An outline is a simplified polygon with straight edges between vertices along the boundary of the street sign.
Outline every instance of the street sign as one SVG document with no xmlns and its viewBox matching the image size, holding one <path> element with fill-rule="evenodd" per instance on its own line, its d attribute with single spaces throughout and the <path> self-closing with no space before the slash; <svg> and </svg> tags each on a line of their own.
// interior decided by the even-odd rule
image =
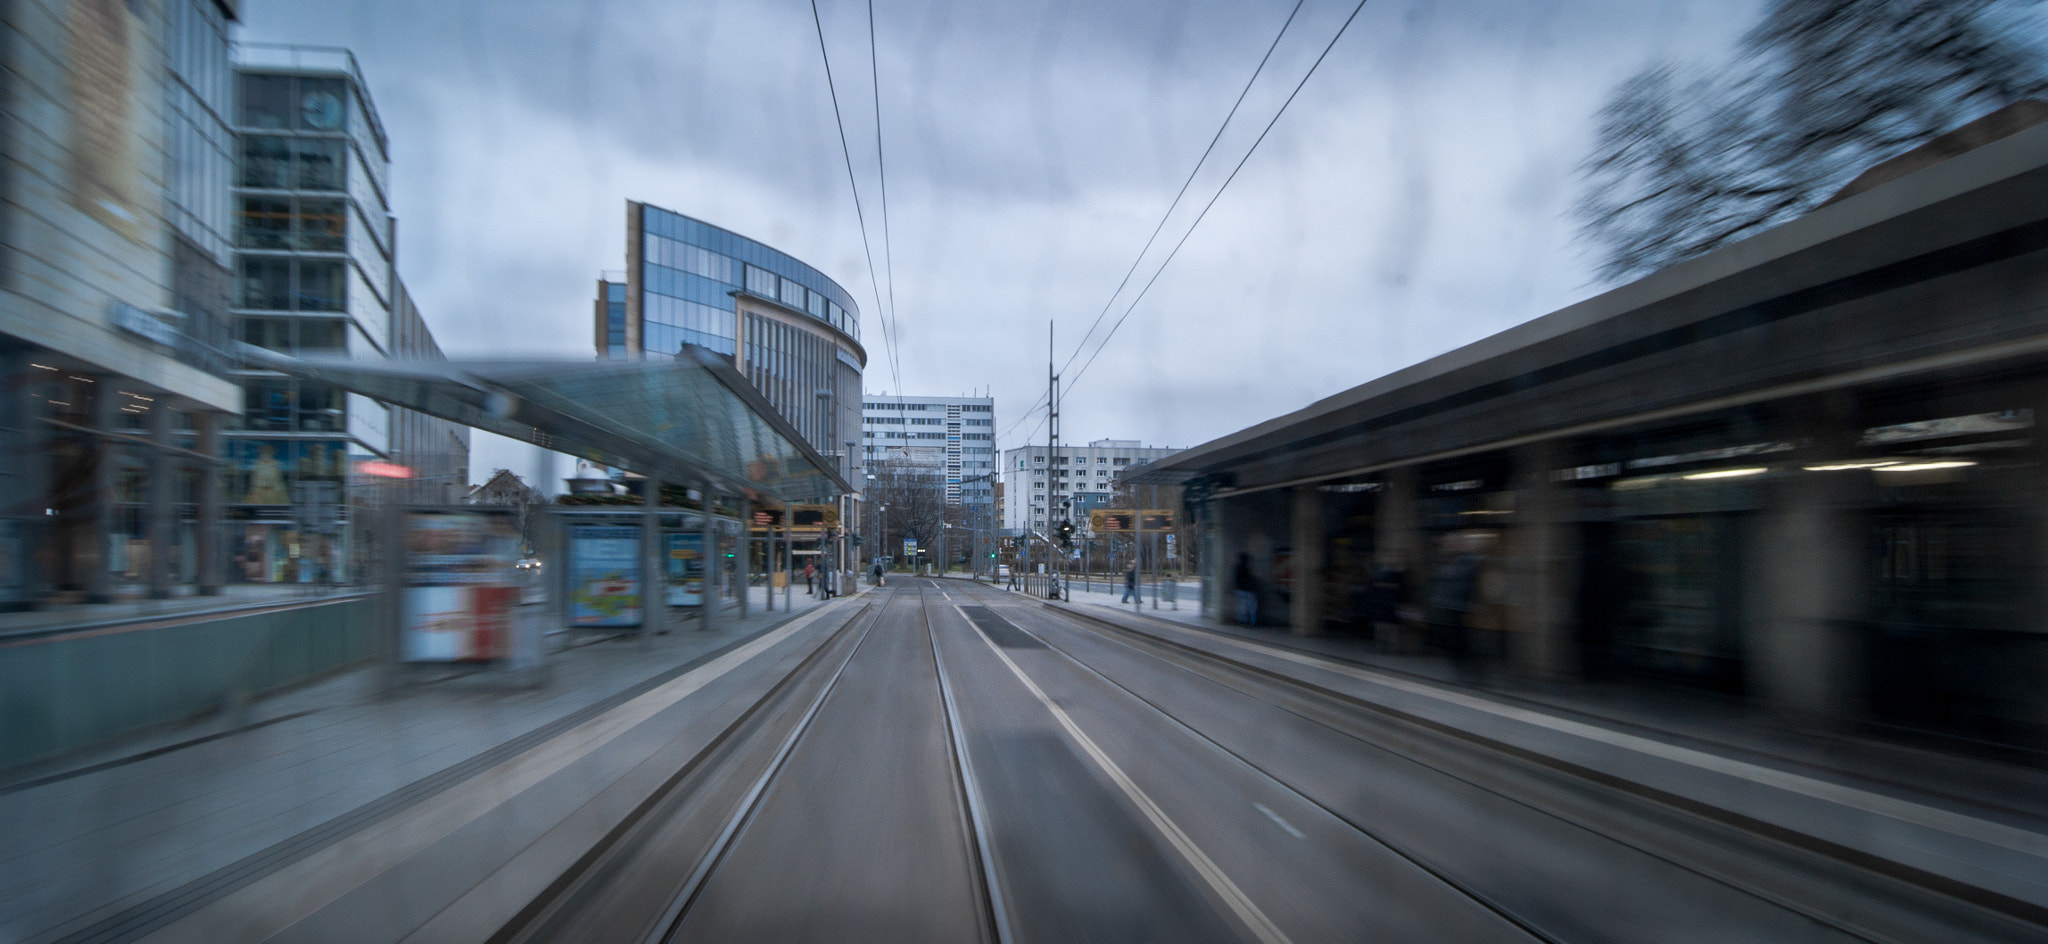
<svg viewBox="0 0 2048 944">
<path fill-rule="evenodd" d="M 903 541 L 903 556 L 906 558 L 914 558 L 917 552 L 917 543 L 916 539 L 906 537 Z"/>
</svg>

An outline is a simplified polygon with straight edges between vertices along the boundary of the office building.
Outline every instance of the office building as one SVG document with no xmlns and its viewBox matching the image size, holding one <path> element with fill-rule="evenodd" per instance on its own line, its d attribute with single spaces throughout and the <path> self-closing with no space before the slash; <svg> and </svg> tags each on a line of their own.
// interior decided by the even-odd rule
<svg viewBox="0 0 2048 944">
<path fill-rule="evenodd" d="M 868 393 L 862 398 L 862 459 L 870 468 L 882 461 L 898 467 L 928 469 L 933 479 L 944 487 L 946 504 L 985 507 L 993 504 L 995 461 L 993 442 L 995 416 L 992 397 L 906 396 Z"/>
<path fill-rule="evenodd" d="M 641 202 L 627 202 L 627 264 L 623 273 L 607 273 L 598 280 L 594 311 L 595 345 L 598 357 L 631 359 L 674 355 L 687 343 L 728 357 L 815 450 L 840 462 L 841 475 L 857 481 L 861 377 L 867 356 L 859 340 L 859 314 L 851 297 L 841 286 L 812 267 L 772 247 L 705 222 Z"/>
<path fill-rule="evenodd" d="M 220 511 L 208 487 L 217 473 L 209 458 L 222 417 L 240 408 L 239 390 L 221 372 L 220 334 L 225 289 L 227 44 L 236 4 L 206 0 L 95 4 L 26 0 L 9 5 L 5 29 L 10 65 L 0 76 L 7 105 L 0 113 L 0 316 L 0 457 L 0 606 L 15 607 L 59 593 L 99 602 L 130 591 L 165 597 L 181 582 L 215 591 L 220 577 L 206 569 Z"/>
<path fill-rule="evenodd" d="M 250 45 L 237 48 L 235 125 L 239 159 L 234 191 L 237 290 L 233 305 L 237 335 L 247 343 L 286 353 L 363 358 L 435 358 L 440 352 L 395 272 L 395 220 L 390 211 L 388 141 L 358 64 L 346 49 Z M 255 581 L 347 581 L 356 552 L 350 523 L 358 507 L 383 500 L 450 501 L 466 489 L 467 430 L 331 387 L 259 371 L 243 371 L 244 407 L 240 425 L 227 436 L 225 498 L 231 523 L 230 548 L 235 579 Z M 404 479 L 357 476 L 358 463 L 373 458 L 403 466 Z"/>
<path fill-rule="evenodd" d="M 1139 440 L 1100 439 L 1083 446 L 1063 445 L 1050 454 L 1047 445 L 1025 446 L 1004 450 L 1001 469 L 1004 487 L 1003 528 L 1012 533 L 1032 531 L 1045 534 L 1060 521 L 1086 521 L 1075 508 L 1108 506 L 1117 476 L 1131 467 L 1182 452 L 1179 448 L 1143 446 Z"/>
</svg>

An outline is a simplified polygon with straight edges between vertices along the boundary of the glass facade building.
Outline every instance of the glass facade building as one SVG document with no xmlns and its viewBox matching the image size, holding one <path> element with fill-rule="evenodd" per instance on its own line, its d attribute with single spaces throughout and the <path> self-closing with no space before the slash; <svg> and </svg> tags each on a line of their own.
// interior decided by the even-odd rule
<svg viewBox="0 0 2048 944">
<path fill-rule="evenodd" d="M 600 358 L 672 356 L 689 344 L 726 356 L 819 453 L 853 462 L 860 434 L 860 387 L 866 356 L 859 340 L 859 313 L 849 293 L 813 267 L 774 248 L 700 220 L 640 202 L 628 202 L 627 266 L 621 278 L 600 278 L 594 310 L 594 342 Z M 851 480 L 858 472 L 848 464 L 839 470 Z"/>
<path fill-rule="evenodd" d="M 362 358 L 438 358 L 440 351 L 395 274 L 394 218 L 390 212 L 388 141 L 353 54 L 339 48 L 247 45 L 236 48 L 234 115 L 237 163 L 232 198 L 235 287 L 232 312 L 239 340 L 283 353 Z M 392 489 L 354 479 L 354 461 L 376 456 L 414 468 L 406 500 L 442 500 L 467 488 L 467 431 L 326 385 L 258 371 L 243 372 L 244 415 L 228 435 L 223 494 L 230 522 L 231 579 L 258 582 L 348 580 L 354 551 L 350 526 L 354 506 Z"/>
</svg>

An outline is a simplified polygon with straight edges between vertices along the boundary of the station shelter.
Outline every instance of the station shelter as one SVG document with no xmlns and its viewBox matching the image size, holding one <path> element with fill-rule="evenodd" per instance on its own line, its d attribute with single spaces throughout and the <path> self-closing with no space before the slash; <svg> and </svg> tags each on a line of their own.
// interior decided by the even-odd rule
<svg viewBox="0 0 2048 944">
<path fill-rule="evenodd" d="M 2033 743 L 2048 735 L 2048 449 L 2037 425 L 2048 419 L 2048 126 L 2038 125 L 1842 197 L 1776 228 L 1135 471 L 1125 483 L 1184 485 L 1201 513 L 1206 610 L 1227 618 L 1240 559 L 1254 573 L 1260 623 L 1304 633 L 1357 633 L 1398 651 L 1453 649 L 1541 677 L 1643 681 L 1724 691 L 1779 710 Z"/>
</svg>

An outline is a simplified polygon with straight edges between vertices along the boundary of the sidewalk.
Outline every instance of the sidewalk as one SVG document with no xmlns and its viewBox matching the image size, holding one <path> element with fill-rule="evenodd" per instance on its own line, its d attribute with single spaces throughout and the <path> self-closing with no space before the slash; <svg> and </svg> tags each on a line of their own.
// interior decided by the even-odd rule
<svg viewBox="0 0 2048 944">
<path fill-rule="evenodd" d="M 98 604 L 76 603 L 49 604 L 34 610 L 0 613 L 0 638 L 149 620 L 181 618 L 209 613 L 340 598 L 364 592 L 360 587 L 328 587 L 306 584 L 232 584 L 222 587 L 222 594 L 211 596 L 184 595 L 163 599 L 137 599 Z"/>
<path fill-rule="evenodd" d="M 358 670 L 251 705 L 238 720 L 218 716 L 87 756 L 67 757 L 64 769 L 27 771 L 0 788 L 0 941 L 50 940 L 108 919 L 168 908 L 206 888 L 249 879 L 253 861 L 316 849 L 543 743 L 690 668 L 820 608 L 821 602 L 797 592 L 793 611 L 761 612 L 764 595 L 757 587 L 747 620 L 728 610 L 709 633 L 685 621 L 677 631 L 645 636 L 574 632 L 555 637 L 565 648 L 548 655 L 546 683 L 537 689 L 512 690 L 491 673 L 416 674 L 409 685 L 380 696 L 378 667 Z"/>
<path fill-rule="evenodd" d="M 1380 652 L 1370 641 L 1338 636 L 1301 637 L 1276 629 L 1251 629 L 1204 618 L 1194 609 L 1145 611 L 1140 618 L 1113 600 L 1081 602 L 1047 605 L 1126 626 L 1355 698 L 1428 725 L 1438 725 L 1546 762 L 1802 838 L 1803 842 L 1978 889 L 2041 909 L 2048 908 L 2048 770 L 1944 753 L 1821 728 L 1794 725 L 1728 698 L 1702 693 L 1619 685 L 1598 686 L 1508 679 L 1483 687 L 1457 683 L 1445 658 Z"/>
</svg>

